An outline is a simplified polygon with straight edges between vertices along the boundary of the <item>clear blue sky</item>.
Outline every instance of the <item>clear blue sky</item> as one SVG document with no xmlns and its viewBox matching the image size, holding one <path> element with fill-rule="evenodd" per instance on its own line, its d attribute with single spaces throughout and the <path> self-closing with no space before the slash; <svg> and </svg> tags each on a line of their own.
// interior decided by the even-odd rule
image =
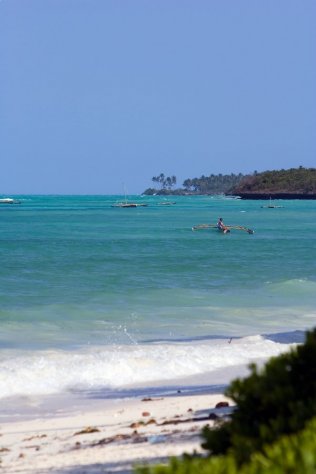
<svg viewBox="0 0 316 474">
<path fill-rule="evenodd" d="M 0 194 L 108 194 L 123 193 L 123 182 L 129 193 L 139 193 L 153 184 L 150 179 L 158 174 L 175 175 L 180 186 L 185 179 L 211 174 L 242 173 L 303 166 L 316 167 L 316 0 L 20 0 L 0 0 Z"/>
</svg>

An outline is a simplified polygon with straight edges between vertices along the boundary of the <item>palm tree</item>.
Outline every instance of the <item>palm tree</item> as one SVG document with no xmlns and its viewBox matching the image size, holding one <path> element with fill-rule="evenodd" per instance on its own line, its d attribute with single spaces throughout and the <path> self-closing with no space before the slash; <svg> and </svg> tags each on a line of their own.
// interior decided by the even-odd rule
<svg viewBox="0 0 316 474">
<path fill-rule="evenodd" d="M 163 173 L 162 172 L 159 176 L 158 180 L 162 188 L 165 188 L 165 177 Z"/>
</svg>

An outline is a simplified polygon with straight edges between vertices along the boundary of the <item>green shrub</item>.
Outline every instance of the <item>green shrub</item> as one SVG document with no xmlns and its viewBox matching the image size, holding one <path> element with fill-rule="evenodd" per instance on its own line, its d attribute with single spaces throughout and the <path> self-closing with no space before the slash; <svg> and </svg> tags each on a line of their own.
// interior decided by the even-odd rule
<svg viewBox="0 0 316 474">
<path fill-rule="evenodd" d="M 316 474 L 316 417 L 314 419 L 308 422 L 305 429 L 300 433 L 280 438 L 275 444 L 265 446 L 262 453 L 255 453 L 251 458 L 251 462 L 243 468 L 242 474 L 279 474 L 283 473 L 292 474 Z"/>
<path fill-rule="evenodd" d="M 293 435 L 281 437 L 278 441 L 270 445 L 264 446 L 261 453 L 253 453 L 248 462 L 244 464 L 240 467 L 232 453 L 225 456 L 216 456 L 205 458 L 191 458 L 187 457 L 181 460 L 177 459 L 172 459 L 168 466 L 150 466 L 138 468 L 137 471 L 140 474 L 285 474 L 316 474 L 316 417 L 308 423 L 305 429 L 301 432 Z"/>
<path fill-rule="evenodd" d="M 264 445 L 273 442 L 283 435 L 297 432 L 303 428 L 308 420 L 316 415 L 316 330 L 307 333 L 305 344 L 296 347 L 289 352 L 269 360 L 263 369 L 259 372 L 255 365 L 251 365 L 251 375 L 242 380 L 238 379 L 232 382 L 225 394 L 236 402 L 236 409 L 231 416 L 231 420 L 215 430 L 207 427 L 203 430 L 204 442 L 202 446 L 213 454 L 225 454 L 230 450 L 240 464 L 248 460 L 253 452 L 262 450 Z"/>
</svg>

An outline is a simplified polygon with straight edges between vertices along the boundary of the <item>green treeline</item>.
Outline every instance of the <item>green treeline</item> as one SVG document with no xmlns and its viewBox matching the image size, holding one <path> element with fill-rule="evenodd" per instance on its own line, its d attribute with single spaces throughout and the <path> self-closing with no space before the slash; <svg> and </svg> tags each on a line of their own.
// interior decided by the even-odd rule
<svg viewBox="0 0 316 474">
<path fill-rule="evenodd" d="M 234 194 L 243 193 L 289 193 L 312 194 L 316 193 L 316 168 L 306 168 L 302 167 L 287 170 L 271 171 L 267 171 L 260 173 L 254 173 L 253 175 L 244 177 L 238 185 L 234 187 L 232 191 Z"/>
<path fill-rule="evenodd" d="M 219 194 L 228 192 L 232 188 L 240 183 L 244 176 L 240 173 L 237 175 L 233 173 L 227 175 L 220 174 L 216 175 L 212 174 L 209 176 L 205 176 L 203 175 L 199 178 L 187 179 L 183 182 L 183 186 L 186 191 L 192 192 L 196 194 Z"/>
<path fill-rule="evenodd" d="M 234 380 L 225 394 L 235 402 L 236 406 L 228 421 L 223 421 L 215 428 L 205 427 L 202 432 L 203 446 L 209 454 L 203 458 L 192 455 L 185 455 L 181 460 L 173 459 L 168 466 L 144 467 L 137 471 L 142 474 L 300 474 L 316 474 L 316 329 L 307 333 L 305 343 L 297 346 L 288 352 L 270 359 L 259 372 L 255 365 L 251 365 L 251 374 L 247 378 Z"/>
<path fill-rule="evenodd" d="M 227 193 L 232 188 L 240 183 L 245 176 L 241 173 L 237 174 L 232 173 L 228 175 L 222 174 L 205 176 L 203 175 L 199 178 L 189 178 L 185 180 L 182 185 L 182 188 L 174 189 L 177 181 L 176 176 L 167 177 L 162 172 L 161 174 L 152 178 L 153 183 L 158 184 L 160 188 L 149 188 L 145 190 L 143 194 L 147 195 L 160 194 L 172 194 L 177 195 L 198 194 L 196 195 L 205 194 L 220 194 Z"/>
<path fill-rule="evenodd" d="M 308 195 L 311 194 L 316 194 L 316 168 L 305 168 L 301 166 L 298 168 L 293 168 L 286 170 L 280 170 L 266 171 L 259 173 L 255 170 L 253 174 L 243 175 L 242 173 L 236 174 L 210 174 L 208 177 L 203 175 L 198 178 L 186 178 L 182 184 L 182 188 L 175 188 L 177 181 L 176 176 L 166 176 L 162 173 L 152 178 L 155 187 L 146 189 L 143 194 L 150 195 L 157 194 L 190 195 L 194 194 L 198 195 L 231 194 L 237 195 L 245 193 L 260 193 L 267 194 L 284 193 Z"/>
</svg>

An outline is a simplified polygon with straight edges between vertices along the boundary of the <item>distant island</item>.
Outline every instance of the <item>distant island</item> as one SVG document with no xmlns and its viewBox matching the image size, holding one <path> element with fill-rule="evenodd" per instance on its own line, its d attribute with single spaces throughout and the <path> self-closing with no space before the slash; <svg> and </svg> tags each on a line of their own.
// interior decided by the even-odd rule
<svg viewBox="0 0 316 474">
<path fill-rule="evenodd" d="M 159 184 L 159 188 L 148 188 L 142 194 L 149 195 L 210 195 L 219 194 L 239 196 L 243 199 L 316 199 L 316 168 L 305 168 L 301 166 L 298 168 L 293 168 L 286 170 L 280 170 L 266 171 L 259 173 L 255 171 L 253 174 L 243 175 L 242 173 L 225 175 L 222 174 L 206 176 L 202 175 L 200 178 L 186 179 L 183 183 L 181 188 L 174 188 L 177 181 L 175 176 L 167 177 L 162 173 L 157 176 L 152 178 L 152 181 Z"/>
</svg>

